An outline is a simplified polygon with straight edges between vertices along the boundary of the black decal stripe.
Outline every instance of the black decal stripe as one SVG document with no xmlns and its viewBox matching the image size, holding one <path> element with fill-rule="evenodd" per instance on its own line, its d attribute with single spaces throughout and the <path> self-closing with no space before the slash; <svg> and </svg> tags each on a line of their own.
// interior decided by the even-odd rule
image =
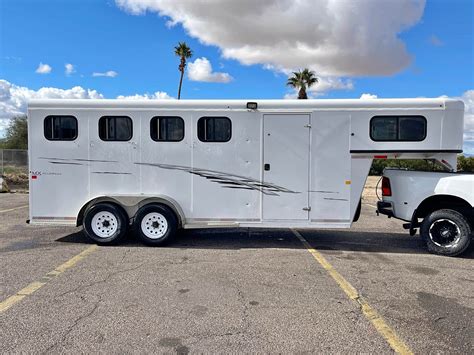
<svg viewBox="0 0 474 355">
<path fill-rule="evenodd" d="M 132 173 L 126 172 L 91 172 L 94 174 L 103 174 L 120 175 L 132 175 Z"/>
<path fill-rule="evenodd" d="M 70 159 L 66 158 L 54 158 L 42 157 L 37 158 L 39 159 L 55 161 L 71 161 L 90 162 L 95 162 L 114 163 L 118 163 L 118 161 L 104 160 L 85 159 L 77 158 Z"/>
<path fill-rule="evenodd" d="M 223 185 L 222 187 L 224 188 L 235 189 L 253 190 L 256 190 L 254 189 L 249 187 L 235 186 L 227 186 Z"/>
<path fill-rule="evenodd" d="M 207 179 L 213 182 L 215 182 L 226 188 L 239 188 L 251 190 L 256 190 L 268 195 L 278 195 L 278 192 L 291 193 L 299 193 L 274 184 L 259 181 L 246 176 L 225 173 L 223 172 L 198 168 L 193 168 L 184 166 L 163 164 L 145 163 L 138 163 L 134 163 L 139 165 L 162 168 L 163 169 L 178 170 L 187 172 Z"/>
<path fill-rule="evenodd" d="M 96 162 L 113 163 L 118 163 L 118 161 L 106 160 L 102 160 L 86 159 L 73 159 L 71 160 L 78 161 L 92 162 Z"/>
<path fill-rule="evenodd" d="M 48 162 L 52 164 L 65 165 L 77 165 L 82 166 L 87 164 L 78 163 L 68 162 L 66 162 L 50 161 Z"/>
</svg>

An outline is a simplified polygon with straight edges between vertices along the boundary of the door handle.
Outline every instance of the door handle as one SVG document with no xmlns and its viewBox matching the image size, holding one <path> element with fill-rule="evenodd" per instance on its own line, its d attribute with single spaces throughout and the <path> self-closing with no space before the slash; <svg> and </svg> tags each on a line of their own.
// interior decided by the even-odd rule
<svg viewBox="0 0 474 355">
<path fill-rule="evenodd" d="M 266 171 L 270 171 L 270 164 L 266 163 L 265 165 L 264 163 L 264 170 Z"/>
</svg>

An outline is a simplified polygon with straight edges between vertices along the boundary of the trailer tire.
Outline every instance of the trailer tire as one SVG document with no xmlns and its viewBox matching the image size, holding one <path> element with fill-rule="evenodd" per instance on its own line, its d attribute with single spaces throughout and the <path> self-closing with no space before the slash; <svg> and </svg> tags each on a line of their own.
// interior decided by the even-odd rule
<svg viewBox="0 0 474 355">
<path fill-rule="evenodd" d="M 125 212 L 118 206 L 108 203 L 98 203 L 98 204 L 91 206 L 85 213 L 83 224 L 83 229 L 86 235 L 96 243 L 101 245 L 114 244 L 120 241 L 127 233 L 129 219 Z"/>
<path fill-rule="evenodd" d="M 161 204 L 154 204 L 156 203 L 146 205 L 139 209 L 134 220 L 134 227 L 135 235 L 143 242 L 148 245 L 155 246 L 161 246 L 166 244 L 171 240 L 172 240 L 176 233 L 178 228 L 178 219 L 172 210 L 166 206 Z"/>
<path fill-rule="evenodd" d="M 448 256 L 455 256 L 461 254 L 468 248 L 471 241 L 471 228 L 469 223 L 462 214 L 454 210 L 446 209 L 441 209 L 433 212 L 424 218 L 420 230 L 420 234 L 428 248 L 429 252 L 436 254 Z"/>
</svg>

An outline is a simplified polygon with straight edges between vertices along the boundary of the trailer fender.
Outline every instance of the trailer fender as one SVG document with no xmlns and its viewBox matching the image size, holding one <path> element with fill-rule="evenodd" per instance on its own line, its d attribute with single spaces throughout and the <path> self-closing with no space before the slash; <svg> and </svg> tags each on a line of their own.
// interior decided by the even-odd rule
<svg viewBox="0 0 474 355">
<path fill-rule="evenodd" d="M 165 205 L 173 211 L 178 219 L 179 226 L 183 226 L 185 223 L 185 216 L 183 211 L 177 202 L 169 196 L 162 195 L 148 196 L 150 195 L 140 196 L 110 195 L 112 196 L 99 196 L 87 202 L 79 211 L 77 219 L 76 226 L 80 226 L 82 225 L 85 212 L 89 207 L 98 203 L 106 202 L 113 203 L 121 207 L 127 214 L 130 220 L 130 224 L 132 223 L 138 210 L 145 205 L 152 203 L 157 203 Z"/>
<path fill-rule="evenodd" d="M 183 211 L 179 204 L 175 200 L 168 196 L 159 196 L 149 197 L 144 199 L 139 202 L 133 216 L 134 217 L 140 208 L 148 204 L 152 203 L 156 203 L 163 204 L 169 207 L 175 214 L 178 219 L 179 227 L 183 226 L 185 223 L 185 216 Z"/>
</svg>

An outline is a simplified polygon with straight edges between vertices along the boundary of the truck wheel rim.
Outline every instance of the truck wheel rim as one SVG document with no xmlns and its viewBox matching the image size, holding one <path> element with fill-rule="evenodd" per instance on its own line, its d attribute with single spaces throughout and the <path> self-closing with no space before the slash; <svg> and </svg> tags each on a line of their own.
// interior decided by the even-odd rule
<svg viewBox="0 0 474 355">
<path fill-rule="evenodd" d="M 453 247 L 457 245 L 461 237 L 461 233 L 460 229 L 456 223 L 451 220 L 447 219 L 440 219 L 433 222 L 430 227 L 429 232 L 429 236 L 432 242 L 436 245 L 442 247 Z"/>
<path fill-rule="evenodd" d="M 107 238 L 113 235 L 117 231 L 118 227 L 118 222 L 117 217 L 113 214 L 107 211 L 102 211 L 95 214 L 92 219 L 91 224 L 94 234 L 100 238 Z"/>
<path fill-rule="evenodd" d="M 168 224 L 166 218 L 161 214 L 157 212 L 151 212 L 144 216 L 141 222 L 141 229 L 143 234 L 147 237 L 151 239 L 160 239 L 165 235 L 168 230 Z"/>
</svg>

